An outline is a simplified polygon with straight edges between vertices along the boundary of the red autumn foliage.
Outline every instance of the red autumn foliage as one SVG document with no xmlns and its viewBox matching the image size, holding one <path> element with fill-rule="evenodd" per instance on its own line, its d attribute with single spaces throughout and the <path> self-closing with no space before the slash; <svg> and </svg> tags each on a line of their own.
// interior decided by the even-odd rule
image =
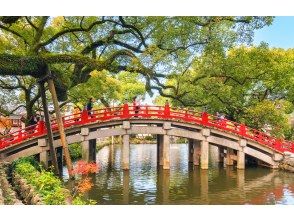
<svg viewBox="0 0 294 220">
<path fill-rule="evenodd" d="M 75 167 L 72 172 L 73 174 L 77 174 L 86 175 L 92 173 L 96 173 L 98 172 L 100 168 L 98 164 L 94 163 L 95 162 L 88 163 L 82 160 L 78 161 Z"/>
</svg>

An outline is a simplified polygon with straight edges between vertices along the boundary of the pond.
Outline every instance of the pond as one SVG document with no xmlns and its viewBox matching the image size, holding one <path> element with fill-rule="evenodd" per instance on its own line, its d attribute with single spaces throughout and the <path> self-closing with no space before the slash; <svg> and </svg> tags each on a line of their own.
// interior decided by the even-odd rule
<svg viewBox="0 0 294 220">
<path fill-rule="evenodd" d="M 188 163 L 188 148 L 187 144 L 171 144 L 170 157 L 171 170 L 165 170 L 157 168 L 156 155 L 156 144 L 134 144 L 130 146 L 130 171 L 125 171 L 121 170 L 121 146 L 107 146 L 101 149 L 97 154 L 96 158 L 101 167 L 100 172 L 93 176 L 94 187 L 89 192 L 85 194 L 86 198 L 94 200 L 99 204 L 180 204 L 218 204 L 222 205 L 245 204 L 294 204 L 294 174 L 262 167 L 248 167 L 244 170 L 238 170 L 234 167 L 230 166 L 226 167 L 224 165 L 217 162 L 217 156 L 214 156 L 213 152 L 210 153 L 210 162 L 208 170 L 202 170 L 198 167 Z"/>
</svg>

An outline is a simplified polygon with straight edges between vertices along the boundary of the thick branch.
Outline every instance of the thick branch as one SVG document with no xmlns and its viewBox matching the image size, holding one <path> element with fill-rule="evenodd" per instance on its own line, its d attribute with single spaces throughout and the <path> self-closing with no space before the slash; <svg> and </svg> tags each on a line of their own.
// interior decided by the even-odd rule
<svg viewBox="0 0 294 220">
<path fill-rule="evenodd" d="M 105 21 L 101 20 L 103 21 L 97 21 L 92 23 L 88 28 L 84 28 L 80 26 L 79 28 L 73 28 L 64 30 L 57 33 L 50 38 L 46 41 L 37 45 L 37 48 L 40 48 L 45 46 L 51 43 L 60 37 L 66 34 L 74 32 L 87 32 L 91 31 L 91 30 L 94 26 L 99 25 L 105 22 Z"/>
<path fill-rule="evenodd" d="M 0 29 L 2 29 L 20 38 L 24 41 L 25 44 L 29 45 L 28 40 L 27 42 L 26 38 L 16 31 L 12 30 L 5 26 L 0 24 Z"/>
<path fill-rule="evenodd" d="M 119 16 L 119 19 L 122 24 L 123 27 L 130 28 L 134 30 L 139 36 L 139 37 L 141 40 L 142 44 L 146 47 L 148 47 L 148 46 L 145 41 L 145 39 L 143 35 L 140 30 L 136 27 L 132 25 L 126 23 L 122 16 Z"/>
</svg>

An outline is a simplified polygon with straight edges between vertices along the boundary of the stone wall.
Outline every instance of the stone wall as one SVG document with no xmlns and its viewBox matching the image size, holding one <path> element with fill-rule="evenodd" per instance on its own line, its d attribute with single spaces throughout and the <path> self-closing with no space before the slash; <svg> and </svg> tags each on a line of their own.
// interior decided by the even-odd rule
<svg viewBox="0 0 294 220">
<path fill-rule="evenodd" d="M 294 172 L 294 154 L 289 152 L 285 152 L 285 158 L 279 165 L 279 167 L 280 169 L 292 172 Z"/>
<path fill-rule="evenodd" d="M 21 197 L 26 204 L 31 205 L 40 205 L 44 204 L 42 200 L 42 198 L 36 191 L 32 185 L 27 183 L 27 181 L 18 174 L 17 173 L 13 173 L 13 182 L 15 185 L 15 187 Z"/>
<path fill-rule="evenodd" d="M 0 166 L 0 204 L 11 205 L 19 205 L 23 204 L 17 197 L 17 195 L 10 183 L 9 184 L 7 173 L 7 165 L 1 163 Z"/>
<path fill-rule="evenodd" d="M 4 203 L 4 199 L 2 191 L 2 187 L 0 183 L 0 205 L 3 205 Z"/>
</svg>

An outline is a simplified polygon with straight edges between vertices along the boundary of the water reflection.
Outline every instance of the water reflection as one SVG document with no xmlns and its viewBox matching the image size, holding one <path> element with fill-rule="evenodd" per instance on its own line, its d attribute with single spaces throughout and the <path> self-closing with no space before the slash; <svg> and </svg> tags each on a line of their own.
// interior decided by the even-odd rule
<svg viewBox="0 0 294 220">
<path fill-rule="evenodd" d="M 202 170 L 198 167 L 188 163 L 188 146 L 184 144 L 178 144 L 171 147 L 171 170 L 164 170 L 157 167 L 156 160 L 156 145 L 131 145 L 130 154 L 130 171 L 122 171 L 120 165 L 120 160 L 121 150 L 120 146 L 110 147 L 105 147 L 98 152 L 97 159 L 100 163 L 102 169 L 98 174 L 92 177 L 95 184 L 94 188 L 85 196 L 98 202 L 96 204 L 294 204 L 294 174 L 271 170 L 266 168 L 246 168 L 246 170 L 238 170 L 231 166 L 225 167 L 221 166 L 211 157 L 209 170 Z"/>
</svg>

